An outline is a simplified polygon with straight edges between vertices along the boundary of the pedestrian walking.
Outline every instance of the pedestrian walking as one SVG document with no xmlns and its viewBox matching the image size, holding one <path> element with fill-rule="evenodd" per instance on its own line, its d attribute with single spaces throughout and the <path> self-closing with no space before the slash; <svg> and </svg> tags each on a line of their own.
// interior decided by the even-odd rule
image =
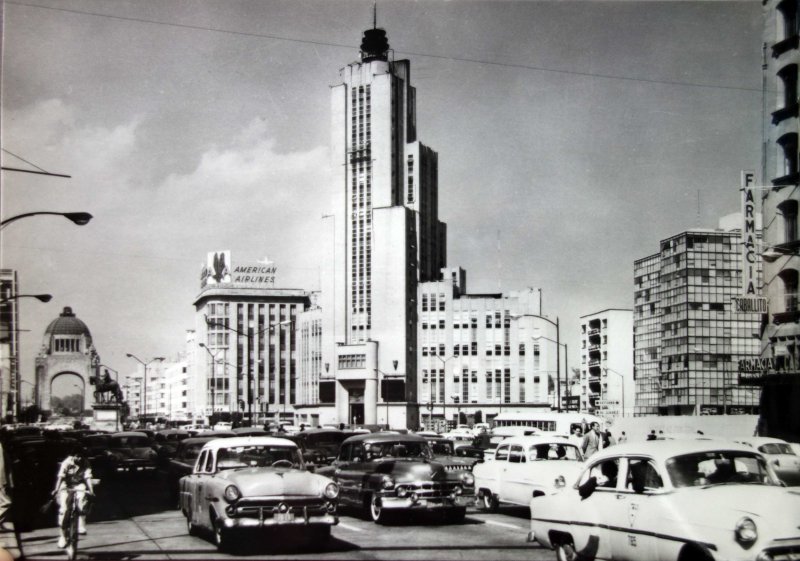
<svg viewBox="0 0 800 561">
<path fill-rule="evenodd" d="M 618 440 L 618 443 L 622 443 L 627 441 L 626 431 L 622 431 L 620 436 Z"/>
<path fill-rule="evenodd" d="M 600 430 L 600 426 L 598 422 L 592 422 L 590 431 L 584 436 L 581 449 L 585 458 L 588 458 L 599 450 L 604 447 L 604 440 Z"/>
</svg>

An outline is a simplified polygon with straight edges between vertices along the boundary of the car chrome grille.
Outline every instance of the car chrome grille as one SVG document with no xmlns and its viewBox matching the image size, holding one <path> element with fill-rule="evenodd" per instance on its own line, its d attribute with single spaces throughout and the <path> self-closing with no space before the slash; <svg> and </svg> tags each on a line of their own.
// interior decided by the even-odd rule
<svg viewBox="0 0 800 561">
<path fill-rule="evenodd" d="M 795 546 L 775 547 L 766 549 L 765 551 L 769 556 L 772 561 L 800 561 L 800 544 Z"/>
<path fill-rule="evenodd" d="M 296 517 L 301 517 L 305 515 L 316 516 L 325 515 L 328 511 L 326 505 L 326 501 L 318 497 L 304 499 L 293 499 L 283 500 L 279 499 L 259 500 L 241 500 L 231 507 L 229 512 L 230 516 L 263 519 L 271 518 L 277 513 L 282 511 L 294 513 Z"/>
</svg>

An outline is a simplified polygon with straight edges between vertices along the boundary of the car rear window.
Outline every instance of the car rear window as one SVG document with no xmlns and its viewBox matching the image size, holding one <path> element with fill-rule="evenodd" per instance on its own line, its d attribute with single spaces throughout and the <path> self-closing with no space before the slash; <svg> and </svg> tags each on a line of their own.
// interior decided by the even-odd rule
<svg viewBox="0 0 800 561">
<path fill-rule="evenodd" d="M 796 455 L 792 449 L 788 444 L 782 443 L 769 443 L 761 445 L 758 450 L 765 454 L 781 454 Z"/>
</svg>

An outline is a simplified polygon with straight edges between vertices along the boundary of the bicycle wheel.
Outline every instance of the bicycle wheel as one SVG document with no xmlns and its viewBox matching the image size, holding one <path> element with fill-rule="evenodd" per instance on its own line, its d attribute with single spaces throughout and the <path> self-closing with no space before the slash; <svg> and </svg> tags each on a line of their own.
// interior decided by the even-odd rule
<svg viewBox="0 0 800 561">
<path fill-rule="evenodd" d="M 70 561 L 74 560 L 76 557 L 78 546 L 79 535 L 78 531 L 79 515 L 76 499 L 74 493 L 70 493 L 71 502 L 67 511 L 69 518 L 67 529 L 67 544 L 66 548 L 67 556 Z"/>
</svg>

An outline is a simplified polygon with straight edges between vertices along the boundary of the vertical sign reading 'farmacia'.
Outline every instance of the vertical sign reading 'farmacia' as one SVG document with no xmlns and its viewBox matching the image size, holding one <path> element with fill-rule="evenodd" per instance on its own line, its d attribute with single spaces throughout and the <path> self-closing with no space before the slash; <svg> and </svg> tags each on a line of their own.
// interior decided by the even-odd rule
<svg viewBox="0 0 800 561">
<path fill-rule="evenodd" d="M 757 266 L 758 260 L 756 220 L 755 175 L 754 171 L 744 170 L 741 175 L 742 207 L 743 220 L 742 237 L 743 265 L 742 269 L 743 291 L 744 296 L 756 295 Z"/>
</svg>

